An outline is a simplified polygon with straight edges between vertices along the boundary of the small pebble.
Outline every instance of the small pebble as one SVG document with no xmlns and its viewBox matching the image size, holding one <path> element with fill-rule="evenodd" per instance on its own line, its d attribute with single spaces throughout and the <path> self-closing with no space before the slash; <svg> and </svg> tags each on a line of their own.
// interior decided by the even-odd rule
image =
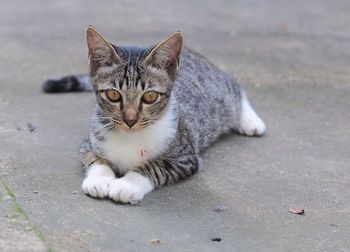
<svg viewBox="0 0 350 252">
<path fill-rule="evenodd" d="M 219 206 L 215 206 L 213 210 L 215 212 L 222 212 L 226 210 L 228 208 L 222 205 L 217 205 Z"/>
<path fill-rule="evenodd" d="M 36 191 L 33 191 L 34 194 L 38 194 L 40 192 Z"/>
<path fill-rule="evenodd" d="M 31 123 L 26 123 L 26 125 L 24 126 L 19 126 L 15 128 L 19 131 L 25 130 L 31 132 L 35 131 L 36 130 L 36 126 Z"/>
<path fill-rule="evenodd" d="M 27 125 L 26 125 L 28 130 L 31 132 L 32 132 L 37 128 L 31 123 L 27 123 Z"/>
<path fill-rule="evenodd" d="M 73 191 L 72 194 L 76 195 L 77 193 L 77 191 Z"/>
<path fill-rule="evenodd" d="M 32 229 L 32 228 L 27 226 L 26 228 L 25 226 L 25 231 L 31 231 Z"/>
</svg>

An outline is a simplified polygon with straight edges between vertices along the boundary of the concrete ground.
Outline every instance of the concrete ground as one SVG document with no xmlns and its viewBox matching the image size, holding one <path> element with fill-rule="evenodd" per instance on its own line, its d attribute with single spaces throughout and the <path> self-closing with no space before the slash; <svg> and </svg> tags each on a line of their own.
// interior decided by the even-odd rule
<svg viewBox="0 0 350 252">
<path fill-rule="evenodd" d="M 0 139 L 0 251 L 272 251 L 350 251 L 350 166 L 350 29 L 349 22 L 350 2 L 345 0 L 291 1 L 268 0 L 197 1 L 85 1 L 34 1 L 2 0 L 0 11 Z M 145 197 L 140 206 L 119 205 L 107 200 L 95 200 L 84 195 L 80 188 L 83 177 L 79 164 L 77 151 L 80 141 L 86 134 L 94 99 L 92 93 L 77 93 L 50 95 L 41 93 L 40 86 L 45 79 L 71 74 L 88 72 L 84 31 L 87 24 L 92 24 L 110 40 L 121 45 L 152 45 L 176 29 L 183 31 L 186 45 L 205 55 L 222 68 L 235 74 L 248 92 L 253 105 L 269 127 L 267 133 L 263 138 L 252 138 L 236 135 L 224 137 L 204 153 L 204 168 L 189 181 L 156 191 Z M 289 207 L 305 208 L 305 216 L 295 215 L 288 212 Z M 225 206 L 222 212 L 213 211 L 216 206 Z M 159 239 L 161 244 L 150 244 L 151 239 Z M 211 241 L 221 237 L 221 241 Z"/>
</svg>

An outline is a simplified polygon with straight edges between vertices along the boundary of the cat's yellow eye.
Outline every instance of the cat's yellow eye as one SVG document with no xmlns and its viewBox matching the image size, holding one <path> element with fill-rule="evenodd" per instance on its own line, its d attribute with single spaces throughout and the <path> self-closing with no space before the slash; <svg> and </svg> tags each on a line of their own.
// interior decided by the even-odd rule
<svg viewBox="0 0 350 252">
<path fill-rule="evenodd" d="M 157 99 L 159 94 L 155 91 L 147 91 L 147 93 L 146 91 L 142 97 L 142 101 L 147 104 L 151 104 L 155 102 L 156 102 Z"/>
<path fill-rule="evenodd" d="M 105 94 L 108 99 L 112 102 L 116 102 L 120 101 L 121 97 L 120 93 L 118 91 L 111 89 L 109 89 L 105 91 Z"/>
</svg>

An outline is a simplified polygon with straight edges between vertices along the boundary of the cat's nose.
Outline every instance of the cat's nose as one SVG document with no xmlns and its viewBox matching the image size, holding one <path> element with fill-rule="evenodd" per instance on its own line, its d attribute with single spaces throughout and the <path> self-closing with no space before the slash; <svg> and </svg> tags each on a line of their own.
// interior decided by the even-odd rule
<svg viewBox="0 0 350 252">
<path fill-rule="evenodd" d="M 136 124 L 137 120 L 137 119 L 132 120 L 128 120 L 124 119 L 124 122 L 129 126 L 127 127 L 131 128 Z"/>
<path fill-rule="evenodd" d="M 123 121 L 127 124 L 130 129 L 132 127 L 137 123 L 138 119 L 138 112 L 136 110 L 132 109 L 126 109 L 123 114 Z"/>
</svg>

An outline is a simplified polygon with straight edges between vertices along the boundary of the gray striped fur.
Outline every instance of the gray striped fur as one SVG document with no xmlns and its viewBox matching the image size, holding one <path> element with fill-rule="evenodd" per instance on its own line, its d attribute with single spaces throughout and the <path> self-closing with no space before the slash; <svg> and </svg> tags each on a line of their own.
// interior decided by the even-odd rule
<svg viewBox="0 0 350 252">
<path fill-rule="evenodd" d="M 97 160 L 108 163 L 119 176 L 125 175 L 125 171 L 121 170 L 107 158 L 106 154 L 101 146 L 105 140 L 105 131 L 120 131 L 116 124 L 108 126 L 110 122 L 109 116 L 121 121 L 121 111 L 126 104 L 121 104 L 117 109 L 103 98 L 97 90 L 107 88 L 114 88 L 124 92 L 126 102 L 137 103 L 138 94 L 149 88 L 158 88 L 164 92 L 159 103 L 145 111 L 140 108 L 140 113 L 145 113 L 147 120 L 145 127 L 162 117 L 167 110 L 175 110 L 176 135 L 169 141 L 160 155 L 131 169 L 147 177 L 157 187 L 170 184 L 188 177 L 197 171 L 199 166 L 199 153 L 222 134 L 233 130 L 237 130 L 239 126 L 241 107 L 241 90 L 236 81 L 228 74 L 220 70 L 206 59 L 198 54 L 188 49 L 183 49 L 175 80 L 164 71 L 158 71 L 158 75 L 154 77 L 155 69 L 144 66 L 142 62 L 151 50 L 129 47 L 114 47 L 122 62 L 101 67 L 92 75 L 92 80 L 97 99 L 97 105 L 93 114 L 90 131 L 90 137 L 84 141 L 81 149 L 83 166 L 87 168 L 91 163 Z M 101 130 L 104 126 L 108 130 Z M 172 98 L 174 102 L 170 104 Z"/>
</svg>

